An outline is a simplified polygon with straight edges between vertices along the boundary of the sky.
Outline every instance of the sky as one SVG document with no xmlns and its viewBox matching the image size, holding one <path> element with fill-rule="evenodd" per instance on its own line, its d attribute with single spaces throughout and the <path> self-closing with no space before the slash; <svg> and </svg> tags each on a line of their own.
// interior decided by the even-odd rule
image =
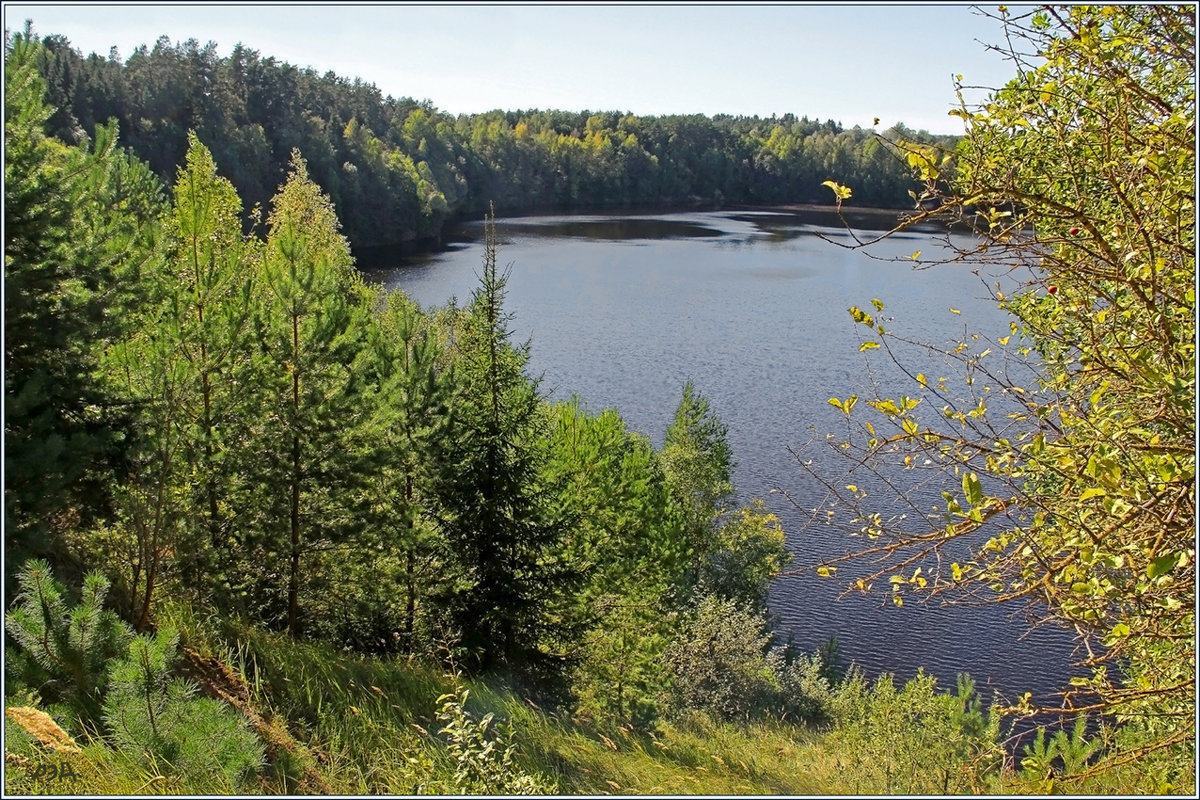
<svg viewBox="0 0 1200 800">
<path fill-rule="evenodd" d="M 962 74 L 965 84 L 998 88 L 1014 75 L 1012 65 L 984 45 L 1002 42 L 1000 24 L 965 4 L 641 3 L 502 4 L 434 3 L 3 3 L 5 29 L 18 32 L 30 18 L 38 35 L 62 34 L 82 53 L 108 54 L 114 46 L 123 60 L 138 46 L 167 35 L 172 41 L 216 42 L 218 54 L 227 56 L 237 42 L 278 60 L 375 84 L 384 95 L 426 100 L 451 115 L 491 110 L 550 109 L 630 112 L 639 115 L 687 114 L 794 115 L 870 128 L 877 116 L 883 129 L 897 122 L 936 133 L 962 133 L 962 121 L 946 113 L 956 106 L 954 75 Z M 979 102 L 985 92 L 969 93 L 967 102 Z"/>
</svg>

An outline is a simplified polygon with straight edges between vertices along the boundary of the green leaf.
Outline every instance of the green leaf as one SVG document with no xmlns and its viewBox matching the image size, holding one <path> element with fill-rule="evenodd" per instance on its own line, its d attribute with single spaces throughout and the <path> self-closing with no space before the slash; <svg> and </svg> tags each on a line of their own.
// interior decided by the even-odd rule
<svg viewBox="0 0 1200 800">
<path fill-rule="evenodd" d="M 962 478 L 962 487 L 967 500 L 972 506 L 979 505 L 983 499 L 983 492 L 978 478 L 975 473 L 965 473 Z"/>
<path fill-rule="evenodd" d="M 1179 559 L 1179 553 L 1156 557 L 1150 564 L 1147 570 L 1147 575 L 1149 579 L 1154 579 L 1172 570 L 1176 565 Z"/>
<path fill-rule="evenodd" d="M 879 343 L 872 341 L 867 341 L 860 345 L 859 352 L 872 349 L 876 349 L 880 347 Z"/>
</svg>

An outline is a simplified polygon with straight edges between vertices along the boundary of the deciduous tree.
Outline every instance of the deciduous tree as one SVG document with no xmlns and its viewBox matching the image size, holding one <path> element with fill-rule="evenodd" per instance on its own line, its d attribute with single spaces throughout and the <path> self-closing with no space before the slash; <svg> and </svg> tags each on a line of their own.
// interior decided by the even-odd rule
<svg viewBox="0 0 1200 800">
<path fill-rule="evenodd" d="M 1075 6 L 1022 13 L 998 11 L 1017 76 L 978 108 L 960 108 L 968 136 L 952 158 L 920 145 L 905 148 L 923 188 L 918 199 L 933 210 L 914 214 L 909 224 L 946 213 L 974 227 L 978 245 L 958 251 L 955 259 L 1008 268 L 1019 286 L 996 285 L 995 299 L 1013 315 L 1011 332 L 995 342 L 968 336 L 951 353 L 963 367 L 961 388 L 927 377 L 892 348 L 900 338 L 865 310 L 851 309 L 856 320 L 869 328 L 875 357 L 893 354 L 913 383 L 859 405 L 836 399 L 849 418 L 879 412 L 850 457 L 857 472 L 931 465 L 950 479 L 939 511 L 887 519 L 886 509 L 869 509 L 830 475 L 826 484 L 853 508 L 848 523 L 875 541 L 866 551 L 890 559 L 877 577 L 890 577 L 898 601 L 911 590 L 1028 604 L 1038 618 L 1074 629 L 1083 648 L 1086 671 L 1063 696 L 1064 710 L 1103 713 L 1123 726 L 1123 736 L 1094 769 L 1138 764 L 1147 787 L 1162 791 L 1194 777 L 1195 634 L 1195 19 L 1193 9 L 1170 6 Z M 1014 710 L 1035 712 L 1027 696 Z"/>
</svg>

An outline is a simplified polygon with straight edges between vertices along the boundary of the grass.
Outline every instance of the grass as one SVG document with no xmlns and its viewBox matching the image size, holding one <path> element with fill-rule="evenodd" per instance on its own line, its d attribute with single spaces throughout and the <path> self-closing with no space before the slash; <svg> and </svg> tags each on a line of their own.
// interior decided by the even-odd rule
<svg viewBox="0 0 1200 800">
<path fill-rule="evenodd" d="M 23 730 L 6 720 L 5 793 L 26 795 L 291 794 L 479 794 L 482 786 L 528 785 L 553 794 L 744 795 L 819 795 L 855 793 L 868 785 L 825 733 L 789 725 L 720 723 L 698 713 L 641 730 L 546 711 L 497 682 L 460 680 L 435 664 L 416 659 L 365 657 L 219 619 L 200 620 L 172 607 L 169 621 L 180 628 L 188 648 L 244 680 L 243 692 L 258 719 L 260 736 L 268 743 L 269 765 L 242 787 L 183 781 L 165 764 L 146 769 L 96 736 L 79 738 L 80 753 L 63 754 L 44 752 Z M 478 763 L 491 770 L 468 777 L 439 734 L 446 697 L 464 689 L 470 694 L 465 708 L 476 722 L 489 713 L 512 724 L 515 758 L 512 764 L 499 764 L 503 741 Z M 1164 790 L 1141 775 L 1128 775 L 1128 784 L 1110 779 L 1087 784 L 1095 794 L 1120 785 L 1124 791 Z M 1008 772 L 993 790 L 1014 794 L 1046 792 L 1047 786 Z M 6 705 L 30 705 L 29 695 L 6 698 Z M 529 784 L 503 783 L 523 775 Z M 70 766 L 68 778 L 54 773 Z"/>
<path fill-rule="evenodd" d="M 439 698 L 456 690 L 455 677 L 437 666 L 417 659 L 364 657 L 319 644 L 300 642 L 225 620 L 200 620 L 175 607 L 168 616 L 181 630 L 185 643 L 203 657 L 224 663 L 243 679 L 252 705 L 273 730 L 272 741 L 290 740 L 295 746 L 275 746 L 269 767 L 254 782 L 242 787 L 188 784 L 173 776 L 168 765 L 146 771 L 96 737 L 70 757 L 47 754 L 15 733 L 7 750 L 18 760 L 10 760 L 5 779 L 6 794 L 156 794 L 301 793 L 317 788 L 335 794 L 459 794 L 455 778 L 457 765 L 439 735 Z M 470 696 L 466 708 L 476 721 L 489 712 L 512 723 L 516 754 L 511 770 L 533 776 L 540 788 L 562 794 L 815 794 L 825 787 L 807 770 L 806 761 L 819 737 L 788 726 L 716 724 L 700 717 L 642 732 L 628 727 L 601 725 L 563 713 L 546 713 L 499 684 L 463 679 Z M 50 766 L 70 763 L 71 778 L 50 780 Z"/>
</svg>

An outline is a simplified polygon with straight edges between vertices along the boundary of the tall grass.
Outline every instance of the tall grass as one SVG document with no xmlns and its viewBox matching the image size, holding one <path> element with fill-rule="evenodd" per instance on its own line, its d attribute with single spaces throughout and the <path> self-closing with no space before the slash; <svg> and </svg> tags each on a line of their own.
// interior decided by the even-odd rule
<svg viewBox="0 0 1200 800">
<path fill-rule="evenodd" d="M 33 779 L 37 764 L 57 761 L 17 735 L 10 736 L 8 750 L 25 763 L 10 762 L 5 779 L 6 794 L 221 794 L 239 791 L 286 794 L 325 792 L 337 794 L 460 794 L 455 774 L 461 765 L 447 748 L 438 715 L 465 689 L 469 695 L 462 718 L 478 722 L 489 713 L 512 724 L 515 759 L 507 768 L 529 778 L 528 784 L 561 794 L 756 795 L 854 793 L 878 780 L 867 758 L 847 751 L 857 741 L 842 731 L 819 732 L 781 723 L 724 723 L 696 713 L 660 722 L 650 729 L 598 722 L 539 707 L 497 681 L 462 679 L 430 659 L 364 657 L 322 644 L 302 642 L 225 619 L 195 617 L 186 609 L 171 607 L 166 620 L 181 629 L 187 645 L 206 657 L 217 658 L 244 679 L 252 705 L 279 733 L 271 739 L 295 746 L 274 746 L 269 766 L 250 787 L 231 787 L 170 777 L 142 767 L 97 739 L 83 743 L 82 752 L 69 756 L 75 776 L 68 784 Z M 1012 772 L 971 781 L 970 785 L 1007 793 L 1044 793 L 1048 786 L 1034 777 Z M 1117 782 L 1094 779 L 1084 784 L 1089 792 L 1163 790 L 1130 773 Z"/>
</svg>

